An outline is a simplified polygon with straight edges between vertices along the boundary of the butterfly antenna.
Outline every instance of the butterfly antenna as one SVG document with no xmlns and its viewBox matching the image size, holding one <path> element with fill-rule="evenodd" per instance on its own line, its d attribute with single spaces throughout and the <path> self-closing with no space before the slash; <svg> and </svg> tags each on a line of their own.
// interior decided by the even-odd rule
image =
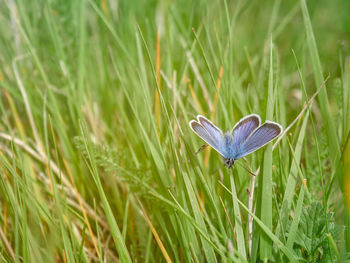
<svg viewBox="0 0 350 263">
<path fill-rule="evenodd" d="M 201 146 L 195 153 L 195 155 L 196 155 L 205 149 L 208 145 L 209 144 L 205 144 Z"/>
<path fill-rule="evenodd" d="M 238 164 L 242 167 L 250 174 L 254 176 L 258 176 L 257 175 L 243 165 L 241 163 L 237 162 L 237 164 Z"/>
<path fill-rule="evenodd" d="M 209 174 L 212 175 L 219 171 L 225 164 L 224 162 L 222 165 L 221 165 L 216 169 Z"/>
</svg>

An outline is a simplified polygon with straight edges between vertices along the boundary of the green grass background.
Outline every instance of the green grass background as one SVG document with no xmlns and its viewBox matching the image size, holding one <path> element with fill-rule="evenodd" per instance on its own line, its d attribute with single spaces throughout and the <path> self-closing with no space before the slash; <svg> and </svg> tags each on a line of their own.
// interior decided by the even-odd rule
<svg viewBox="0 0 350 263">
<path fill-rule="evenodd" d="M 350 93 L 349 55 L 350 47 L 350 2 L 346 0 L 255 1 L 201 0 L 136 1 L 86 0 L 63 1 L 51 0 L 3 0 L 0 7 L 0 262 L 317 262 L 348 262 L 350 247 L 350 215 L 347 206 L 350 202 Z M 273 150 L 273 143 L 242 160 L 231 170 L 224 167 L 212 174 L 223 162 L 215 151 L 206 150 L 194 156 L 202 141 L 189 129 L 188 122 L 198 114 L 203 114 L 224 130 L 230 130 L 240 118 L 254 112 L 266 119 L 280 122 L 285 129 L 296 119 L 295 123 Z M 310 98 L 320 87 L 328 76 L 326 84 L 301 116 L 296 118 Z M 255 178 L 241 166 L 260 172 Z"/>
</svg>

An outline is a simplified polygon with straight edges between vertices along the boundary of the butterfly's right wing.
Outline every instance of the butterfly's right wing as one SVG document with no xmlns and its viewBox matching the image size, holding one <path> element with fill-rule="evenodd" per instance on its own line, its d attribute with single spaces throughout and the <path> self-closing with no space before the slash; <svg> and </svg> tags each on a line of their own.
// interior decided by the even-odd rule
<svg viewBox="0 0 350 263">
<path fill-rule="evenodd" d="M 281 134 L 283 130 L 282 126 L 276 122 L 266 121 L 266 122 L 254 131 L 239 148 L 239 150 L 237 153 L 237 159 L 245 156 L 259 149 L 265 145 L 270 142 Z"/>
<path fill-rule="evenodd" d="M 197 116 L 198 121 L 192 120 L 189 124 L 192 130 L 207 143 L 213 148 L 220 154 L 224 157 L 225 157 L 225 152 L 223 134 L 221 130 L 214 125 L 214 124 L 204 117 L 200 115 Z"/>
<path fill-rule="evenodd" d="M 240 120 L 233 128 L 231 133 L 232 135 L 232 142 L 233 152 L 237 151 L 239 146 L 243 144 L 245 141 L 252 133 L 255 130 L 260 126 L 261 120 L 259 115 L 255 114 L 250 114 L 252 115 L 248 115 Z"/>
</svg>

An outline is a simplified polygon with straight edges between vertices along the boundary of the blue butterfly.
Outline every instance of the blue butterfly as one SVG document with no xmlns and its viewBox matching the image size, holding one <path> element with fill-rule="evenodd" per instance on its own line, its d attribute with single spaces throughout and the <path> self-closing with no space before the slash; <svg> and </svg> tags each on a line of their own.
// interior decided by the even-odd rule
<svg viewBox="0 0 350 263">
<path fill-rule="evenodd" d="M 261 125 L 261 119 L 259 115 L 255 114 L 251 114 L 241 119 L 233 128 L 231 132 L 227 131 L 225 134 L 209 120 L 203 116 L 199 115 L 197 117 L 197 121 L 195 120 L 190 121 L 189 124 L 192 130 L 223 157 L 225 165 L 231 168 L 236 160 L 245 156 L 259 149 L 280 135 L 283 130 L 282 126 L 276 122 L 268 121 Z"/>
</svg>

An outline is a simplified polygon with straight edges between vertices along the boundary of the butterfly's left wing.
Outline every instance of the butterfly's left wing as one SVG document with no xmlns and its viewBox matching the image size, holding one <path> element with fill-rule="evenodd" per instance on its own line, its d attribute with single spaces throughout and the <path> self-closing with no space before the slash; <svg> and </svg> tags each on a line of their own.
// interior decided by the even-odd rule
<svg viewBox="0 0 350 263">
<path fill-rule="evenodd" d="M 199 121 L 192 120 L 189 124 L 192 130 L 200 137 L 224 157 L 225 157 L 226 153 L 224 146 L 223 139 L 223 135 L 222 131 L 218 128 L 211 122 L 203 116 L 199 115 L 198 114 L 197 119 Z"/>
<path fill-rule="evenodd" d="M 266 121 L 265 123 L 258 128 L 246 139 L 244 143 L 240 145 L 238 150 L 237 153 L 236 159 L 243 157 L 257 150 L 265 145 L 277 137 L 282 133 L 283 129 L 281 125 L 277 123 L 269 121 Z"/>
</svg>

